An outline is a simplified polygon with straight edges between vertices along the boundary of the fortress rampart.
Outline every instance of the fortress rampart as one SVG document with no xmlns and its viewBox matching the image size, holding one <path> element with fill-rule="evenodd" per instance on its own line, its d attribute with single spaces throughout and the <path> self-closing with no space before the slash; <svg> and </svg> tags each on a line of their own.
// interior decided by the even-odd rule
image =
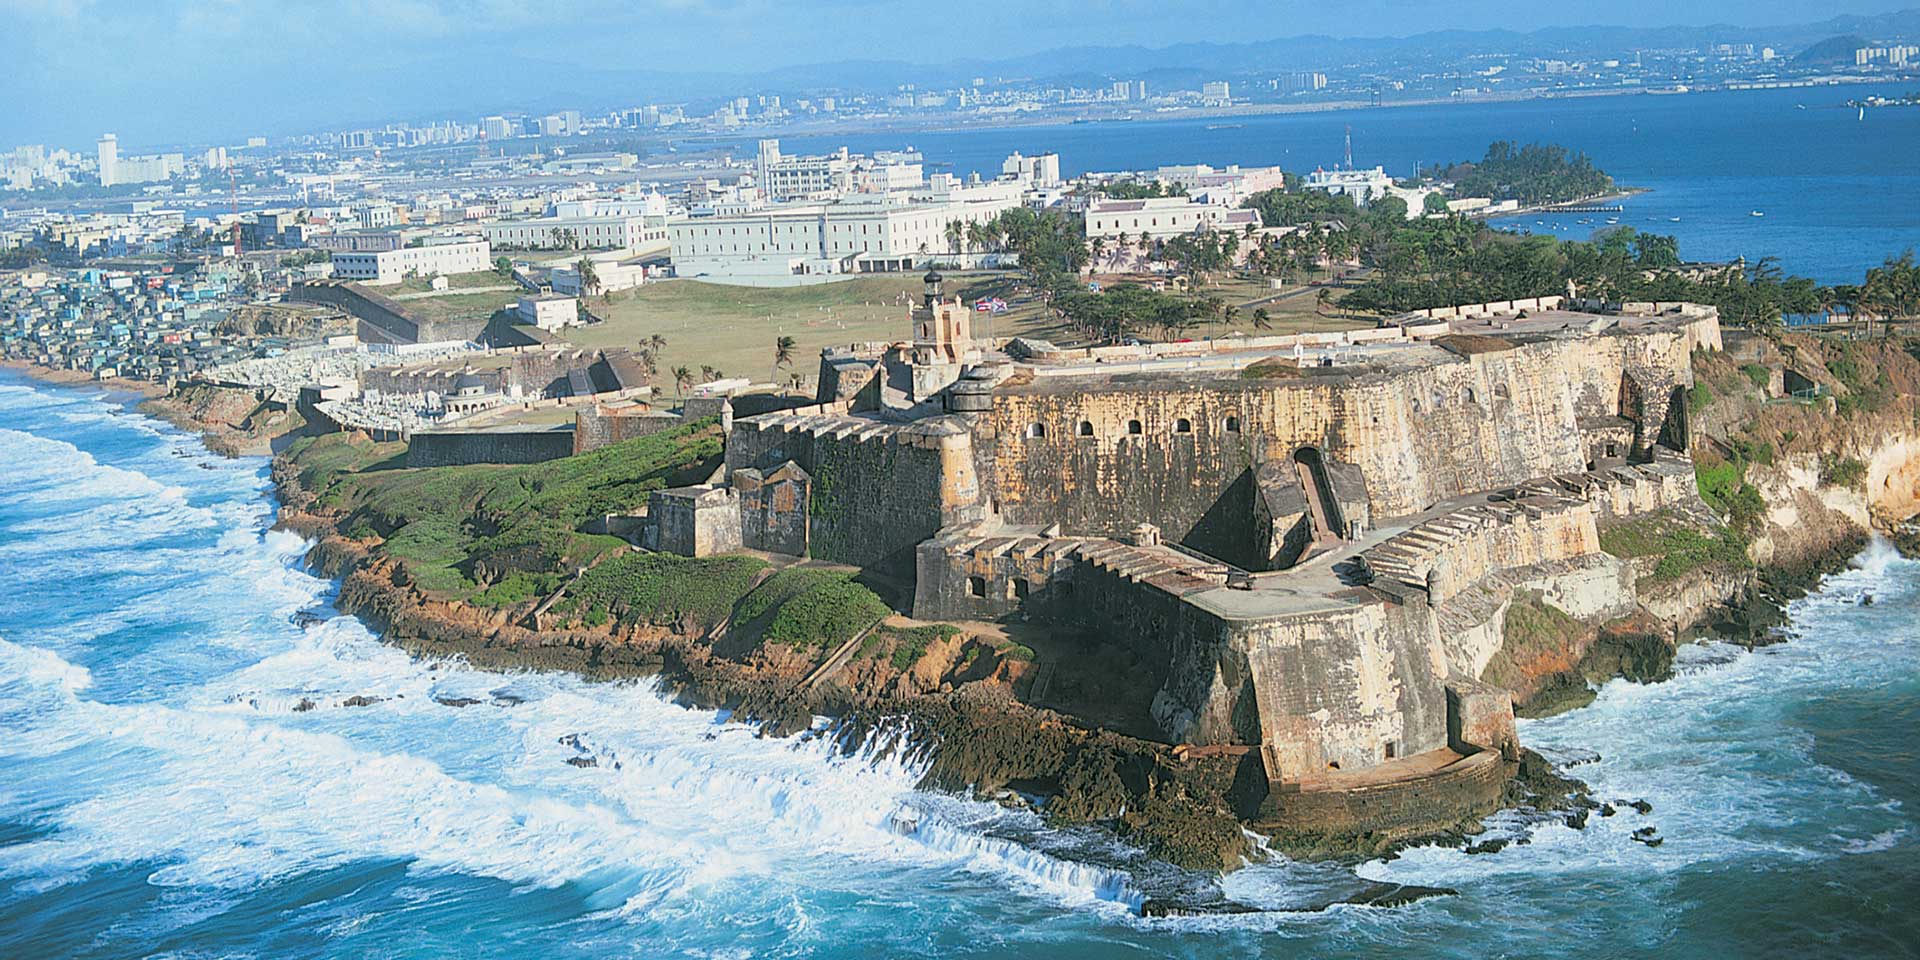
<svg viewBox="0 0 1920 960">
<path fill-rule="evenodd" d="M 1719 349 L 1718 316 L 1694 305 L 1600 305 L 1553 297 L 1411 314 L 1377 330 L 1226 341 L 1071 349 L 1019 339 L 998 353 L 917 331 L 915 349 L 879 345 L 824 355 L 822 405 L 734 420 L 727 448 L 730 498 L 692 489 L 684 495 L 740 513 L 745 544 L 914 577 L 913 615 L 930 621 L 1035 617 L 1127 646 L 1151 672 L 1149 716 L 1168 742 L 1257 748 L 1269 781 L 1271 811 L 1297 828 L 1410 830 L 1490 810 L 1516 748 L 1510 696 L 1479 677 L 1503 641 L 1502 613 L 1519 590 L 1539 595 L 1580 617 L 1613 617 L 1634 607 L 1631 568 L 1599 550 L 1600 523 L 1663 509 L 1698 509 L 1685 424 L 1692 351 Z"/>
</svg>

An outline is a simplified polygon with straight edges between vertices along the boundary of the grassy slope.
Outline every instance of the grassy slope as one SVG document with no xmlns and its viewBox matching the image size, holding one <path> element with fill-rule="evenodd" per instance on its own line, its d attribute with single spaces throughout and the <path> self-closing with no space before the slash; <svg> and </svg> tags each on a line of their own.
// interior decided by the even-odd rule
<svg viewBox="0 0 1920 960">
<path fill-rule="evenodd" d="M 341 434 L 300 441 L 289 451 L 306 487 L 316 492 L 318 506 L 348 513 L 344 528 L 351 537 L 385 537 L 381 550 L 400 561 L 417 585 L 433 593 L 497 605 L 511 604 L 552 589 L 568 571 L 624 544 L 616 538 L 579 533 L 584 522 L 601 514 L 634 512 L 654 489 L 692 481 L 708 473 L 720 454 L 719 431 L 710 423 L 700 423 L 573 457 L 533 465 L 406 468 L 399 444 L 356 444 Z"/>
</svg>

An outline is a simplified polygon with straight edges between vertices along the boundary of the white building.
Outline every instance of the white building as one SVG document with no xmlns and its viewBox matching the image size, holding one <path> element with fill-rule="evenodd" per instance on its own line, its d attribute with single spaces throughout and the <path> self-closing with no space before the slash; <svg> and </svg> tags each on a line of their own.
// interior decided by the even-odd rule
<svg viewBox="0 0 1920 960">
<path fill-rule="evenodd" d="M 1305 188 L 1336 194 L 1344 194 L 1353 198 L 1357 204 L 1364 206 L 1370 200 L 1388 195 L 1393 187 L 1393 182 L 1382 167 L 1377 166 L 1367 170 L 1330 170 L 1317 169 L 1309 174 L 1305 182 Z"/>
<path fill-rule="evenodd" d="M 554 216 L 481 224 L 480 229 L 491 243 L 529 249 L 556 249 L 567 248 L 608 249 L 636 253 L 656 251 L 667 248 L 668 228 L 665 216 L 602 216 L 595 210 L 590 215 Z"/>
<path fill-rule="evenodd" d="M 1051 152 L 1035 156 L 1025 156 L 1017 151 L 1003 161 L 1002 174 L 1027 181 L 1037 187 L 1044 188 L 1061 184 L 1059 155 Z"/>
<path fill-rule="evenodd" d="M 517 312 L 520 322 L 532 325 L 544 330 L 555 331 L 580 323 L 577 300 L 573 297 L 557 294 L 543 294 L 538 296 L 524 297 L 518 301 Z"/>
<path fill-rule="evenodd" d="M 858 195 L 826 203 L 782 204 L 731 215 L 692 218 L 670 224 L 671 254 L 676 275 L 755 285 L 785 285 L 815 282 L 862 273 L 911 270 L 932 256 L 956 253 L 947 225 L 986 222 L 1021 203 L 1021 185 L 1006 180 L 974 185 L 956 184 L 951 176 L 939 175 L 925 193 L 915 198 L 898 193 Z"/>
<path fill-rule="evenodd" d="M 109 133 L 101 137 L 97 142 L 97 160 L 99 179 L 102 186 L 112 186 L 120 182 L 118 178 L 118 160 L 117 135 Z"/>
<path fill-rule="evenodd" d="M 1204 164 L 1162 166 L 1152 173 L 1153 180 L 1182 187 L 1191 196 L 1205 195 L 1216 202 L 1236 207 L 1245 199 L 1257 193 L 1285 187 L 1285 172 L 1278 166 L 1244 168 L 1236 164 L 1220 169 Z"/>
<path fill-rule="evenodd" d="M 1124 234 L 1131 238 L 1162 238 L 1200 233 L 1212 230 L 1243 230 L 1249 225 L 1258 230 L 1262 225 L 1258 211 L 1184 197 L 1163 197 L 1134 200 L 1103 200 L 1090 205 L 1085 216 L 1087 238 L 1112 239 Z"/>
<path fill-rule="evenodd" d="M 420 277 L 469 273 L 492 269 L 490 242 L 482 239 L 454 238 L 438 243 L 428 242 L 421 246 L 369 252 L 335 253 L 331 258 L 333 277 L 375 284 L 397 283 L 411 276 Z"/>
<path fill-rule="evenodd" d="M 647 268 L 640 263 L 627 264 L 606 255 L 591 257 L 598 284 L 594 293 L 611 293 L 643 286 L 647 280 Z M 550 270 L 549 281 L 554 292 L 576 297 L 588 295 L 581 282 L 580 274 L 574 264 Z"/>
</svg>

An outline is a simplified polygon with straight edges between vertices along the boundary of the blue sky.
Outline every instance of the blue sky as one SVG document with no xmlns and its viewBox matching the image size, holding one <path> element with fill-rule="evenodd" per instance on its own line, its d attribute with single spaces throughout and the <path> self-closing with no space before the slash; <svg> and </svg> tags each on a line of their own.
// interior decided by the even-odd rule
<svg viewBox="0 0 1920 960">
<path fill-rule="evenodd" d="M 932 4 L 859 0 L 245 0 L 0 0 L 0 132 L 0 144 L 31 142 L 77 143 L 113 129 L 136 151 L 143 141 L 164 142 L 282 132 L 330 123 L 414 115 L 437 106 L 458 114 L 479 105 L 461 95 L 512 89 L 513 59 L 551 63 L 554 71 L 637 70 L 749 73 L 774 67 L 850 59 L 884 59 L 928 63 L 1029 53 L 1067 45 L 1236 41 L 1317 33 L 1345 36 L 1397 36 L 1437 29 L 1533 28 L 1598 23 L 1643 26 L 1689 23 L 1771 24 L 1898 9 L 1914 0 L 1693 0 L 1624 0 L 1603 4 L 1500 0 L 1351 0 L 1343 3 L 1243 0 L 1109 0 L 1067 4 L 1030 0 L 970 0 Z"/>
</svg>

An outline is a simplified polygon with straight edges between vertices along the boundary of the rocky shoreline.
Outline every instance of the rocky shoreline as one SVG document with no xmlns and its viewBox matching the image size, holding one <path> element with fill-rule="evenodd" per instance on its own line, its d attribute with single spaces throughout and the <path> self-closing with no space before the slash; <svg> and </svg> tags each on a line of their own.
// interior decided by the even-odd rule
<svg viewBox="0 0 1920 960">
<path fill-rule="evenodd" d="M 916 735 L 892 748 L 927 750 L 924 786 L 1025 806 L 1042 797 L 1052 823 L 1099 825 L 1158 860 L 1203 873 L 1231 870 L 1272 850 L 1293 856 L 1358 862 L 1421 843 L 1445 843 L 1481 854 L 1524 839 L 1485 839 L 1478 817 L 1423 836 L 1291 834 L 1281 831 L 1261 842 L 1247 834 L 1267 789 L 1256 753 L 1190 751 L 1118 733 L 1020 700 L 1014 691 L 1031 666 L 966 637 L 938 640 L 904 670 L 866 659 L 819 686 L 803 682 L 812 660 L 764 652 L 743 658 L 719 655 L 705 631 L 672 626 L 544 625 L 518 608 L 493 609 L 435 597 L 412 582 L 404 565 L 380 554 L 380 538 L 341 528 L 351 518 L 318 505 L 292 462 L 282 455 L 272 471 L 281 507 L 278 524 L 314 541 L 307 560 L 314 571 L 340 581 L 336 609 L 364 620 L 387 641 L 422 656 L 459 657 L 482 669 L 570 671 L 593 679 L 654 678 L 685 706 L 726 710 L 770 737 L 807 730 L 819 715 L 834 718 L 832 733 L 849 752 L 903 723 Z M 1910 502 L 1866 492 L 1907 474 L 1900 450 L 1913 439 L 1897 415 L 1854 424 L 1843 435 L 1823 436 L 1816 452 L 1783 450 L 1778 460 L 1743 465 L 1761 505 L 1749 538 L 1759 562 L 1744 569 L 1701 566 L 1644 592 L 1646 607 L 1635 616 L 1569 628 L 1547 655 L 1519 665 L 1517 706 L 1522 715 L 1545 715 L 1591 703 L 1593 687 L 1617 677 L 1652 683 L 1669 676 L 1677 644 L 1710 637 L 1752 647 L 1780 640 L 1784 605 L 1857 556 L 1873 530 L 1884 530 L 1912 550 L 1920 534 L 1895 522 Z M 1636 806 L 1632 798 L 1594 798 L 1584 784 L 1529 750 L 1510 766 L 1502 806 L 1577 826 Z M 1722 446 L 1766 429 L 1790 435 L 1809 428 L 1759 408 L 1724 405 L 1706 420 Z M 232 412 L 204 395 L 171 398 L 181 427 L 234 433 Z M 1855 488 L 1828 483 L 1821 469 L 1829 450 L 1889 465 Z M 1149 901 L 1147 913 L 1229 912 L 1237 906 L 1215 897 Z M 1448 891 L 1364 891 L 1355 902 L 1384 903 Z M 243 420 L 239 426 L 272 436 L 271 426 Z M 230 454 L 260 448 L 223 443 L 215 448 Z M 1645 557 L 1642 581 L 1660 557 Z M 1650 833 L 1635 838 L 1651 847 L 1661 842 Z"/>
</svg>

